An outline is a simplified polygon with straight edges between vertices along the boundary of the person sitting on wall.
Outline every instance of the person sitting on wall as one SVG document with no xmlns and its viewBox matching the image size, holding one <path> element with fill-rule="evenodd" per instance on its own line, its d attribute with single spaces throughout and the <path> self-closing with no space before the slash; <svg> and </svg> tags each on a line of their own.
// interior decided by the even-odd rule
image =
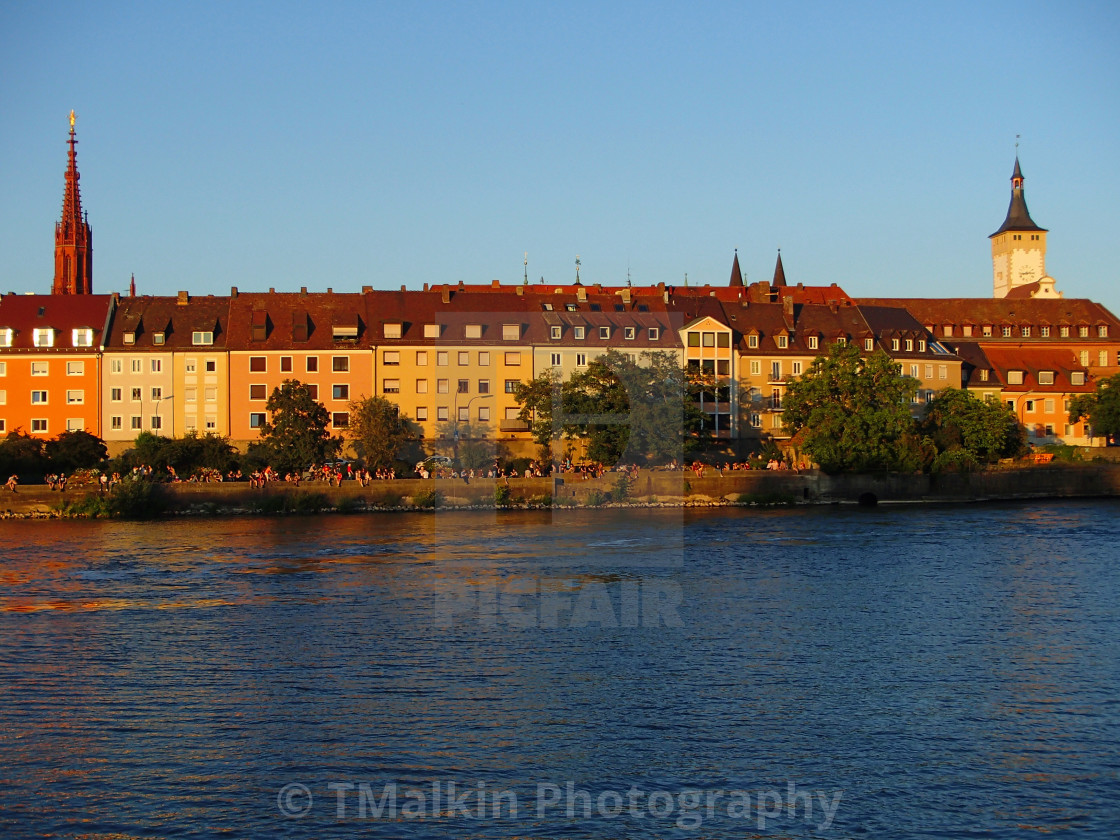
<svg viewBox="0 0 1120 840">
<path fill-rule="evenodd" d="M 10 490 L 14 493 L 17 492 L 18 479 L 18 475 L 12 474 L 6 483 L 5 487 Z"/>
</svg>

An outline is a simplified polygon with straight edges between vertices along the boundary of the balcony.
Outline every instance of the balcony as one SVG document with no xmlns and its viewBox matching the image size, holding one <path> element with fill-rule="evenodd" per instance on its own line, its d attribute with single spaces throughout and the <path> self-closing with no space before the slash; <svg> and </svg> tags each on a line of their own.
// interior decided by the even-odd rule
<svg viewBox="0 0 1120 840">
<path fill-rule="evenodd" d="M 499 421 L 499 432 L 527 432 L 531 429 L 528 422 L 518 419 L 508 419 Z"/>
</svg>

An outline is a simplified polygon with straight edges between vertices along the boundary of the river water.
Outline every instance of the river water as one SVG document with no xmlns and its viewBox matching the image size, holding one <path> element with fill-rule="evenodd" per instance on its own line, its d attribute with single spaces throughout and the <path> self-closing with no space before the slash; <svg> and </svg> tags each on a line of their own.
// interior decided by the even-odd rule
<svg viewBox="0 0 1120 840">
<path fill-rule="evenodd" d="M 578 511 L 179 520 L 157 523 L 5 522 L 0 537 L 0 837 L 102 838 L 254 837 L 519 838 L 942 837 L 1116 837 L 1120 821 L 1120 506 L 1112 501 L 887 509 Z"/>
</svg>

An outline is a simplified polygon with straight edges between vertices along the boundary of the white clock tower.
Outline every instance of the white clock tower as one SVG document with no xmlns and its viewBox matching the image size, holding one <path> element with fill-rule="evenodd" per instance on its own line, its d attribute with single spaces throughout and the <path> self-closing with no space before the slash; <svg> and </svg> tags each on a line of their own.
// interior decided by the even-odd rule
<svg viewBox="0 0 1120 840">
<path fill-rule="evenodd" d="M 994 298 L 1007 297 L 1013 290 L 1022 289 L 1014 296 L 1031 297 L 1057 297 L 1061 295 L 1054 291 L 1054 280 L 1046 274 L 1045 263 L 1047 230 L 1036 225 L 1030 217 L 1023 191 L 1024 179 L 1017 155 L 1012 176 L 1012 194 L 1006 218 L 1001 227 L 990 236 L 992 252 Z"/>
</svg>

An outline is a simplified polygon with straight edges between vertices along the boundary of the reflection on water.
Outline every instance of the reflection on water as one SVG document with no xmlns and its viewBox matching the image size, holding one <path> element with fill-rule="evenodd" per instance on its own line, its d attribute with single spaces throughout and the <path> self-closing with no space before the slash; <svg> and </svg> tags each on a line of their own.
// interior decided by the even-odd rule
<svg viewBox="0 0 1120 840">
<path fill-rule="evenodd" d="M 0 837 L 427 837 L 1032 836 L 1113 837 L 1120 822 L 1120 627 L 1117 504 L 1103 502 L 965 509 L 502 513 L 173 521 L 142 525 L 88 522 L 5 522 L 0 589 Z M 433 786 L 509 791 L 521 808 L 478 818 L 425 798 L 426 818 L 372 816 L 373 799 L 390 785 L 431 791 Z M 640 791 L 640 808 L 603 814 L 599 799 Z M 755 796 L 750 810 L 735 815 L 715 793 L 737 790 Z M 840 797 L 828 826 L 821 794 Z M 573 785 L 575 809 L 565 813 L 566 784 Z M 539 810 L 554 786 L 561 804 Z"/>
</svg>

